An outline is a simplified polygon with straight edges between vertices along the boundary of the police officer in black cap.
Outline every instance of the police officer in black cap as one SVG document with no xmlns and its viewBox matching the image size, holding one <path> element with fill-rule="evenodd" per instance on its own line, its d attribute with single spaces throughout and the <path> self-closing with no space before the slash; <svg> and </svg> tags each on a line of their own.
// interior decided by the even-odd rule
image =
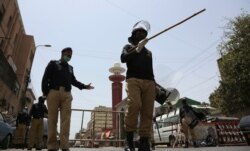
<svg viewBox="0 0 250 151">
<path fill-rule="evenodd" d="M 44 102 L 46 98 L 42 96 L 41 95 L 38 99 L 38 103 L 33 104 L 29 114 L 32 118 L 31 123 L 31 127 L 29 133 L 29 137 L 28 150 L 31 150 L 34 145 L 36 145 L 36 150 L 41 150 L 42 144 L 43 133 L 43 129 L 44 125 L 43 120 L 44 117 L 47 117 L 48 113 L 47 107 L 45 106 Z"/>
<path fill-rule="evenodd" d="M 60 148 L 64 151 L 69 151 L 69 133 L 70 129 L 71 109 L 71 103 L 73 99 L 71 92 L 72 85 L 80 89 L 80 90 L 85 89 L 91 89 L 95 88 L 90 84 L 92 83 L 86 85 L 77 80 L 75 76 L 74 77 L 73 67 L 68 63 L 71 59 L 72 55 L 72 48 L 66 46 L 61 52 L 61 56 L 60 60 L 51 60 L 47 66 L 42 80 L 42 87 L 43 95 L 46 96 L 49 114 L 48 123 L 48 141 L 47 145 L 48 151 L 56 151 L 58 147 L 56 135 L 57 135 L 57 125 L 59 110 L 60 112 Z"/>
<path fill-rule="evenodd" d="M 185 136 L 185 144 L 184 148 L 188 148 L 189 146 L 189 132 L 193 141 L 193 145 L 194 147 L 198 147 L 198 146 L 195 140 L 196 140 L 196 135 L 195 131 L 196 131 L 195 127 L 200 123 L 200 120 L 198 116 L 197 117 L 198 113 L 193 109 L 194 108 L 187 103 L 187 98 L 185 97 L 180 99 L 182 105 L 179 112 L 180 112 L 179 114 L 180 118 L 181 128 Z"/>
<path fill-rule="evenodd" d="M 25 135 L 30 124 L 30 117 L 28 113 L 28 108 L 26 107 L 24 107 L 22 111 L 18 113 L 18 115 L 16 121 L 16 130 L 15 134 L 16 148 L 24 148 L 25 146 Z"/>
</svg>

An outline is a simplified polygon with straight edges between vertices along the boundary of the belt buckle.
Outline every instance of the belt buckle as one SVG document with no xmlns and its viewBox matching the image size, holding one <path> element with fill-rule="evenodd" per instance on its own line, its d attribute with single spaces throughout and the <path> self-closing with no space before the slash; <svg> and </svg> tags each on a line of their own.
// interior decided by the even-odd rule
<svg viewBox="0 0 250 151">
<path fill-rule="evenodd" d="M 61 86 L 60 85 L 59 90 L 61 90 L 65 91 L 65 87 Z"/>
</svg>

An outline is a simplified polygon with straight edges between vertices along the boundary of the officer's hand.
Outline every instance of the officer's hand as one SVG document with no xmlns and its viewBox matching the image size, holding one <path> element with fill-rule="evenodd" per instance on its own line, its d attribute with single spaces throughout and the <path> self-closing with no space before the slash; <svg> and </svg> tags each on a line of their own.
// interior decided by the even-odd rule
<svg viewBox="0 0 250 151">
<path fill-rule="evenodd" d="M 136 50 L 137 53 L 140 53 L 143 47 L 147 44 L 148 40 L 148 38 L 144 38 L 146 39 L 142 40 L 139 42 L 137 47 Z"/>
<path fill-rule="evenodd" d="M 85 89 L 94 89 L 94 87 L 90 85 L 92 84 L 90 83 L 87 85 L 85 85 Z"/>
</svg>

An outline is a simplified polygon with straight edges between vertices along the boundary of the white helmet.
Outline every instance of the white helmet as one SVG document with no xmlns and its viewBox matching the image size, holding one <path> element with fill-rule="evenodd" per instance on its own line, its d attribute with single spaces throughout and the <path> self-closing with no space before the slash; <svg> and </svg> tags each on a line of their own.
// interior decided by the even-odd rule
<svg viewBox="0 0 250 151">
<path fill-rule="evenodd" d="M 150 25 L 148 21 L 142 20 L 138 22 L 133 26 L 132 33 L 133 35 L 135 31 L 140 30 L 144 30 L 147 34 L 150 30 Z"/>
<path fill-rule="evenodd" d="M 146 20 L 142 20 L 138 22 L 133 26 L 133 27 L 131 35 L 128 39 L 129 42 L 132 42 L 135 34 L 135 32 L 140 30 L 145 31 L 147 37 L 147 35 L 150 29 L 150 25 L 149 22 L 145 21 Z"/>
</svg>

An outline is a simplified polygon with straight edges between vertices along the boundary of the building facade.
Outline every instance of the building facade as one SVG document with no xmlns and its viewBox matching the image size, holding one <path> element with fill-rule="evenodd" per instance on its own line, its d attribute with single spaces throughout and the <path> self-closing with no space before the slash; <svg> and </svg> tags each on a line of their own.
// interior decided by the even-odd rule
<svg viewBox="0 0 250 151">
<path fill-rule="evenodd" d="M 94 111 L 91 112 L 91 118 L 87 125 L 87 129 L 86 136 L 89 138 L 95 138 L 103 132 L 105 132 L 107 130 L 111 130 L 112 128 L 112 107 L 99 106 L 94 108 Z"/>
<path fill-rule="evenodd" d="M 32 104 L 35 98 L 32 90 L 27 90 L 28 84 L 30 80 L 30 72 L 35 52 L 35 44 L 34 37 L 26 34 L 22 20 L 17 0 L 0 0 L 0 60 L 1 58 L 0 65 L 0 111 L 9 114 L 11 114 L 15 117 L 19 111 L 25 106 L 31 106 L 26 104 Z"/>
</svg>

